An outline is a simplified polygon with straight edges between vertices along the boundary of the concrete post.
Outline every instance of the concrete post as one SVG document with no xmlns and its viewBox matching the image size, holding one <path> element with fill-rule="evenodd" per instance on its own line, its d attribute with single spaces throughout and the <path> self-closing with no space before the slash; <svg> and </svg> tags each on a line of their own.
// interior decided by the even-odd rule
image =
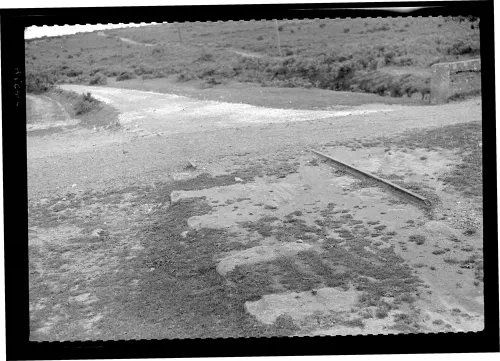
<svg viewBox="0 0 500 361">
<path fill-rule="evenodd" d="M 431 86 L 431 92 L 430 96 L 431 104 L 441 104 L 446 102 L 451 95 L 450 84 L 450 74 L 455 74 L 459 72 L 481 72 L 481 63 L 480 59 L 473 59 L 471 60 L 447 63 L 441 63 L 435 64 L 431 67 L 432 71 Z"/>
</svg>

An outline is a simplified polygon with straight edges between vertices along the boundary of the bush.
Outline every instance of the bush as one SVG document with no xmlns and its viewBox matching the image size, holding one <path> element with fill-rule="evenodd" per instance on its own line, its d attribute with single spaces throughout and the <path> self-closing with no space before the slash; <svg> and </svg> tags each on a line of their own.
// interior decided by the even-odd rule
<svg viewBox="0 0 500 361">
<path fill-rule="evenodd" d="M 89 85 L 106 85 L 107 83 L 107 77 L 104 75 L 100 73 L 98 73 L 96 74 L 90 78 L 89 83 Z"/>
<path fill-rule="evenodd" d="M 453 55 L 478 54 L 479 52 L 479 44 L 474 42 L 466 42 L 462 40 L 460 40 L 455 43 L 447 48 L 447 51 L 446 49 L 448 55 Z"/>
<path fill-rule="evenodd" d="M 66 76 L 69 77 L 77 77 L 83 74 L 83 70 L 79 69 L 68 69 L 65 73 Z"/>
<path fill-rule="evenodd" d="M 27 73 L 26 78 L 26 91 L 29 93 L 40 94 L 48 91 L 53 88 L 55 82 L 55 78 L 49 74 L 43 73 Z"/>
<path fill-rule="evenodd" d="M 164 52 L 165 51 L 161 48 L 156 47 L 156 49 L 155 47 L 152 51 L 152 55 L 154 56 L 155 55 L 162 55 Z"/>
<path fill-rule="evenodd" d="M 116 81 L 120 81 L 127 80 L 131 79 L 136 78 L 136 74 L 130 71 L 121 71 L 119 75 L 117 76 Z"/>
<path fill-rule="evenodd" d="M 385 54 L 384 59 L 386 64 L 390 64 L 392 63 L 395 56 L 395 53 L 392 51 L 389 52 Z"/>
<path fill-rule="evenodd" d="M 350 31 L 350 29 L 348 28 L 344 28 L 343 31 L 345 33 L 349 33 Z"/>
<path fill-rule="evenodd" d="M 404 66 L 409 66 L 414 65 L 414 59 L 409 56 L 403 56 L 392 59 L 392 61 L 395 65 Z"/>
<path fill-rule="evenodd" d="M 84 115 L 92 111 L 92 110 L 99 109 L 101 105 L 101 102 L 92 96 L 90 92 L 85 93 L 87 94 L 84 93 L 80 96 L 79 96 L 78 100 L 73 107 L 76 115 Z"/>
<path fill-rule="evenodd" d="M 154 72 L 154 69 L 151 68 L 147 66 L 142 65 L 138 65 L 140 66 L 135 67 L 134 72 L 136 75 L 151 74 Z"/>
<path fill-rule="evenodd" d="M 375 316 L 380 319 L 386 318 L 388 315 L 388 313 L 386 309 L 384 308 L 378 308 L 375 313 Z"/>
<path fill-rule="evenodd" d="M 177 76 L 177 81 L 184 82 L 182 81 L 187 81 L 195 79 L 197 79 L 197 76 L 191 72 L 184 70 Z"/>
<path fill-rule="evenodd" d="M 319 26 L 321 28 L 323 28 L 327 25 L 325 23 L 321 23 Z"/>
<path fill-rule="evenodd" d="M 255 39 L 259 41 L 260 41 L 264 39 L 263 36 L 259 36 Z"/>
</svg>

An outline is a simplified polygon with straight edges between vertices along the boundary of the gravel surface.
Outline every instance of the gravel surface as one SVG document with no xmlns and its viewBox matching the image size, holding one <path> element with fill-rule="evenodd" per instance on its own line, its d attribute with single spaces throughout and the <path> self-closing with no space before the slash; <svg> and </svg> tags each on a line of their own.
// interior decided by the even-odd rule
<svg viewBox="0 0 500 361">
<path fill-rule="evenodd" d="M 128 119 L 119 132 L 80 130 L 43 137 L 28 137 L 28 190 L 30 199 L 91 188 L 102 189 L 122 186 L 136 182 L 154 182 L 183 167 L 188 159 L 194 160 L 208 171 L 222 170 L 234 163 L 231 157 L 245 154 L 245 158 L 283 154 L 292 158 L 308 149 L 329 142 L 341 141 L 356 137 L 387 136 L 414 128 L 434 127 L 472 121 L 481 119 L 481 104 L 479 99 L 438 106 L 408 106 L 372 105 L 343 110 L 341 115 L 336 111 L 280 111 L 240 104 L 194 100 L 184 97 L 142 91 L 66 85 L 64 89 L 80 92 L 88 90 L 119 110 L 122 119 Z M 256 117 L 257 112 L 265 120 L 274 122 L 268 123 Z M 34 107 L 41 102 L 34 102 Z"/>
</svg>

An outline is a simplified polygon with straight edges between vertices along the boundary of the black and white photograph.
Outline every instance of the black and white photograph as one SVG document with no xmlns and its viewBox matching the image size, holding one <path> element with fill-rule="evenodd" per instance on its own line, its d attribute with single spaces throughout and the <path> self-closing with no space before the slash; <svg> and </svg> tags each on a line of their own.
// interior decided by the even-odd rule
<svg viewBox="0 0 500 361">
<path fill-rule="evenodd" d="M 239 20 L 236 11 L 234 20 L 144 22 L 27 26 L 24 33 L 29 291 L 29 341 L 159 340 L 319 336 L 475 333 L 485 330 L 483 203 L 483 117 L 481 40 L 482 20 L 476 15 L 411 16 L 410 8 L 402 7 L 383 17 L 309 17 Z"/>
</svg>

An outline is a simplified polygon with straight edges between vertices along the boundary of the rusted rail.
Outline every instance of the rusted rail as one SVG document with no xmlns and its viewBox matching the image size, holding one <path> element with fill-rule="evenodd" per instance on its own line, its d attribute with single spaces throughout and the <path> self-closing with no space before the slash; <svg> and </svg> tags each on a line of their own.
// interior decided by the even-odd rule
<svg viewBox="0 0 500 361">
<path fill-rule="evenodd" d="M 397 185 L 391 182 L 364 171 L 353 166 L 347 164 L 317 150 L 311 149 L 312 152 L 326 158 L 331 161 L 336 165 L 339 166 L 356 175 L 360 174 L 364 176 L 374 180 L 399 192 L 401 192 L 412 199 L 417 201 L 418 203 L 422 203 L 426 206 L 430 206 L 431 204 L 427 199 L 419 195 Z"/>
</svg>

